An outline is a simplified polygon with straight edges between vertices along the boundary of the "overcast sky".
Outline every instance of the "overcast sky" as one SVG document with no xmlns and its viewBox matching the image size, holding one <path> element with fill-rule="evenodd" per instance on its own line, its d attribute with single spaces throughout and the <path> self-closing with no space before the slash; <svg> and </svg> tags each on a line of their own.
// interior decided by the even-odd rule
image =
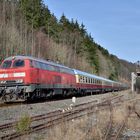
<svg viewBox="0 0 140 140">
<path fill-rule="evenodd" d="M 77 19 L 80 24 L 83 23 L 89 34 L 90 32 L 91 34 L 94 39 L 94 41 L 101 45 L 101 46 L 105 48 L 111 53 L 119 57 L 119 58 L 127 60 L 131 62 L 135 62 L 139 60 L 140 60 L 140 6 L 140 0 L 68 0 L 44 0 L 44 2 L 55 16 L 59 19 L 61 16 L 63 12 L 70 21 L 73 17 L 73 19 Z"/>
</svg>

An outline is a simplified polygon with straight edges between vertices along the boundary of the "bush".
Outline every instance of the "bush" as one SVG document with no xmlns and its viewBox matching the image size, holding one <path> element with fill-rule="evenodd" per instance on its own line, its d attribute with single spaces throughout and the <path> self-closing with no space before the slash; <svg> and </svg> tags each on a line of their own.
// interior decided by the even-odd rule
<svg viewBox="0 0 140 140">
<path fill-rule="evenodd" d="M 25 133 L 24 132 L 29 130 L 30 129 L 31 121 L 31 120 L 30 116 L 26 114 L 27 115 L 22 116 L 16 125 L 16 131 L 21 133 Z"/>
</svg>

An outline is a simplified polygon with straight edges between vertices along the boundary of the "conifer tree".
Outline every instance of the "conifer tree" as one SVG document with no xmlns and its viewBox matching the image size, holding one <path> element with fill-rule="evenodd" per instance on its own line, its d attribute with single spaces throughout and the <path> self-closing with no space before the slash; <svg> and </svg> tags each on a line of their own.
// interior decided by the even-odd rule
<svg viewBox="0 0 140 140">
<path fill-rule="evenodd" d="M 20 6 L 22 10 L 24 15 L 25 15 L 27 20 L 29 24 L 33 26 L 33 28 L 37 28 L 40 27 L 40 26 L 42 22 L 41 14 L 42 8 L 42 0 L 20 0 Z"/>
</svg>

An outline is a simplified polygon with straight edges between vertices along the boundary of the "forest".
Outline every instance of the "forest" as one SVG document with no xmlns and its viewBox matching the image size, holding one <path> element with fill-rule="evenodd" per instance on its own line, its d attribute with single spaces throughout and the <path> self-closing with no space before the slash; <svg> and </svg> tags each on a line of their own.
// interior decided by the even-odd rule
<svg viewBox="0 0 140 140">
<path fill-rule="evenodd" d="M 1 0 L 0 3 L 0 61 L 9 56 L 18 55 L 27 55 L 41 58 L 45 59 L 49 59 L 56 62 L 56 61 L 64 65 L 84 71 L 92 73 L 108 78 L 112 80 L 116 80 L 128 82 L 130 79 L 130 73 L 135 70 L 135 66 L 130 62 L 125 61 L 127 60 L 121 60 L 116 56 L 111 54 L 94 40 L 90 33 L 88 33 L 84 24 L 85 23 L 80 23 L 75 19 L 68 19 L 63 12 L 59 20 L 49 9 L 47 5 L 46 6 L 42 0 Z"/>
</svg>

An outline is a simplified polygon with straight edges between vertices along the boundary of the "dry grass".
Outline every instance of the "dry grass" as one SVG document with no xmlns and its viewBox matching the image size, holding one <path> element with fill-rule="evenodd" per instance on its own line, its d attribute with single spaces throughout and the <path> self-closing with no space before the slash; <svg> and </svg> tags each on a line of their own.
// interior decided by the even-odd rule
<svg viewBox="0 0 140 140">
<path fill-rule="evenodd" d="M 68 122 L 64 122 L 64 120 L 62 120 L 62 123 L 52 128 L 50 128 L 49 132 L 48 129 L 45 133 L 45 134 L 38 136 L 38 138 L 37 140 L 75 140 L 103 140 L 108 129 L 108 124 L 110 121 L 110 115 L 113 114 L 113 129 L 115 129 L 115 127 L 117 131 L 117 126 L 118 126 L 125 120 L 127 115 L 132 108 L 133 110 L 133 104 L 131 103 L 124 103 L 120 106 L 113 107 L 112 113 L 111 111 L 110 113 L 110 109 L 108 106 L 106 109 L 97 111 L 97 112 L 89 116 L 85 116 L 84 118 L 73 120 Z M 127 132 L 127 129 L 132 130 L 138 130 L 140 127 L 139 119 L 138 119 L 136 115 L 132 113 L 128 119 L 125 129 Z M 137 103 L 137 108 L 139 108 L 140 107 Z"/>
<path fill-rule="evenodd" d="M 84 131 L 80 128 L 83 128 L 83 126 L 85 122 L 84 122 L 80 120 L 79 121 L 75 121 L 68 123 L 62 123 L 54 128 L 50 130 L 48 137 L 45 139 L 54 140 L 72 140 L 76 139 L 83 140 L 86 138 L 85 135 L 86 134 L 82 132 Z"/>
<path fill-rule="evenodd" d="M 134 130 L 139 130 L 140 126 L 140 120 L 135 116 L 137 115 L 131 115 L 133 116 L 129 117 L 127 125 L 128 128 Z"/>
<path fill-rule="evenodd" d="M 123 108 L 114 108 L 113 111 L 113 122 L 118 123 L 120 123 L 125 119 L 126 115 L 126 109 L 125 108 L 121 109 Z"/>
<path fill-rule="evenodd" d="M 108 111 L 104 110 L 105 111 L 99 111 L 94 114 L 90 116 L 86 116 L 83 118 L 77 120 L 73 120 L 69 122 L 63 122 L 55 127 L 50 129 L 49 132 L 47 130 L 47 135 L 42 139 L 47 140 L 75 140 L 73 139 L 80 140 L 102 140 L 104 137 L 104 130 L 106 127 L 107 123 L 109 120 L 109 115 Z"/>
<path fill-rule="evenodd" d="M 101 140 L 102 138 L 102 133 L 98 125 L 94 123 L 93 122 L 93 118 L 84 117 L 86 118 L 82 119 L 74 120 L 68 123 L 62 123 L 59 125 L 51 129 L 50 130 L 48 135 L 43 139 L 49 140 L 47 139 L 52 140 L 75 140 L 73 139 L 80 140 Z"/>
<path fill-rule="evenodd" d="M 62 123 L 53 128 L 51 128 L 46 136 L 45 138 L 44 136 L 44 140 L 75 140 L 73 139 L 80 140 L 100 140 L 104 139 L 105 133 L 107 129 L 107 125 L 110 120 L 110 113 L 109 107 L 108 109 L 95 112 L 97 113 L 90 116 L 87 116 L 81 119 L 76 120 L 72 121 L 68 122 L 70 123 L 64 122 L 62 120 Z M 118 108 L 115 108 L 113 111 L 113 121 L 117 124 L 119 124 L 124 120 L 126 111 L 125 106 L 122 110 Z M 125 112 L 124 110 L 125 108 Z"/>
<path fill-rule="evenodd" d="M 133 130 L 139 130 L 140 128 L 140 118 L 138 118 L 138 116 L 134 113 L 130 116 L 132 117 L 129 117 L 127 125 L 127 127 Z M 140 105 L 139 100 L 138 100 L 135 105 L 135 110 L 136 110 L 139 115 L 140 113 Z"/>
</svg>

